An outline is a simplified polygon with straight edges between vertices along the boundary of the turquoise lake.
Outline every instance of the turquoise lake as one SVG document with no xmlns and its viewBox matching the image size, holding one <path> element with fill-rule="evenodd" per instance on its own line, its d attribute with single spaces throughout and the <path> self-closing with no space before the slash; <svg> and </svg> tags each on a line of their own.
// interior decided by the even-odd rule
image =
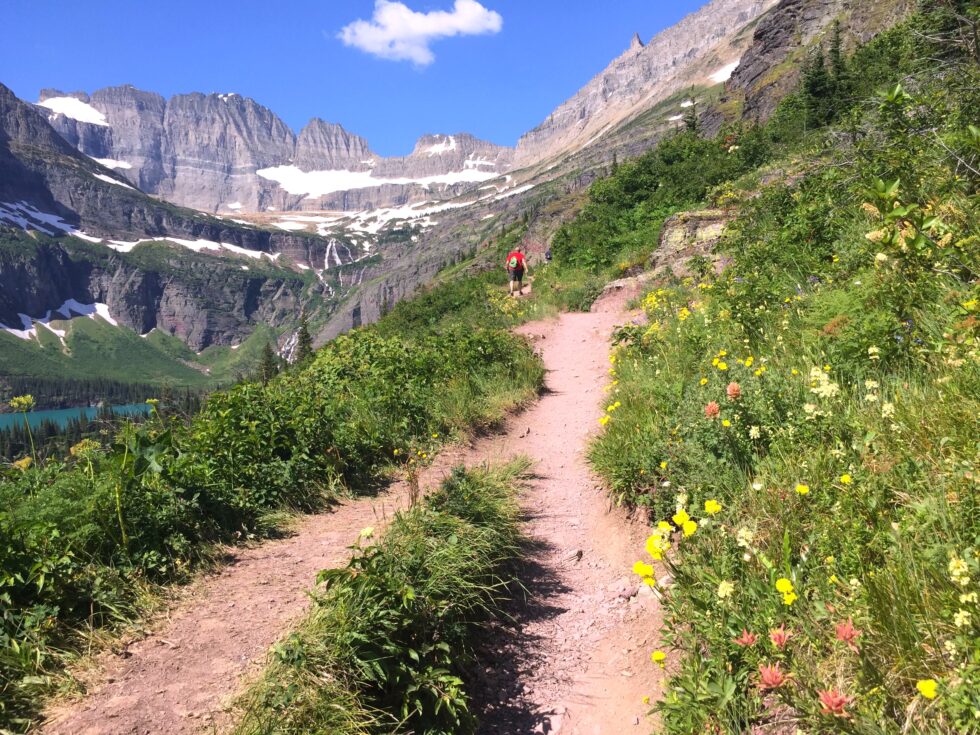
<svg viewBox="0 0 980 735">
<path fill-rule="evenodd" d="M 95 418 L 99 413 L 100 409 L 92 407 L 44 410 L 29 412 L 27 416 L 30 426 L 36 428 L 46 421 L 53 421 L 60 427 L 65 427 L 70 420 L 79 418 L 83 415 L 90 419 Z M 139 415 L 148 413 L 150 408 L 146 403 L 116 406 L 110 407 L 114 414 L 126 416 L 131 415 Z M 23 416 L 19 414 L 0 414 L 0 429 L 7 429 L 14 425 L 23 426 Z"/>
</svg>

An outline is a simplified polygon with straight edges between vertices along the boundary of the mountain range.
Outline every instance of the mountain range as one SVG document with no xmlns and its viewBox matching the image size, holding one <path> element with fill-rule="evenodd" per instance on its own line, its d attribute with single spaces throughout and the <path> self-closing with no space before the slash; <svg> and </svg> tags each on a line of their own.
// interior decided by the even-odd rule
<svg viewBox="0 0 980 735">
<path fill-rule="evenodd" d="M 445 267 L 472 254 L 496 232 L 521 218 L 528 221 L 527 240 L 537 248 L 575 208 L 576 193 L 605 172 L 612 159 L 638 155 L 678 126 L 691 106 L 709 135 L 727 121 L 765 119 L 795 82 L 806 47 L 820 41 L 834 21 L 840 22 L 849 43 L 861 42 L 899 18 L 912 0 L 893 0 L 872 6 L 846 0 L 716 0 L 644 43 L 637 34 L 620 56 L 510 149 L 461 133 L 422 136 L 409 156 L 388 159 L 373 152 L 367 140 L 317 117 L 296 133 L 267 107 L 237 94 L 181 94 L 170 98 L 124 85 L 85 93 L 43 89 L 36 103 L 23 102 L 0 83 L 0 376 L 29 370 L 31 349 L 71 364 L 73 319 L 83 316 L 146 336 L 154 333 L 177 339 L 191 354 L 238 347 L 260 327 L 271 330 L 286 354 L 302 312 L 317 330 L 318 343 L 375 318 L 393 303 L 412 294 Z"/>
</svg>

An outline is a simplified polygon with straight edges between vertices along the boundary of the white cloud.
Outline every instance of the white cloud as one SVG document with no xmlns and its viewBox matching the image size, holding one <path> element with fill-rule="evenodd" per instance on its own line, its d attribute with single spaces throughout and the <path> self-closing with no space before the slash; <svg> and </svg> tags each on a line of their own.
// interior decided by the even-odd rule
<svg viewBox="0 0 980 735">
<path fill-rule="evenodd" d="M 438 39 L 460 35 L 492 34 L 500 31 L 503 23 L 501 15 L 488 9 L 476 0 L 455 0 L 452 11 L 435 11 L 424 13 L 413 11 L 403 3 L 392 0 L 376 0 L 372 20 L 358 20 L 344 27 L 338 35 L 345 45 L 355 47 L 373 55 L 392 60 L 408 60 L 420 65 L 429 65 L 435 58 L 429 44 Z"/>
</svg>

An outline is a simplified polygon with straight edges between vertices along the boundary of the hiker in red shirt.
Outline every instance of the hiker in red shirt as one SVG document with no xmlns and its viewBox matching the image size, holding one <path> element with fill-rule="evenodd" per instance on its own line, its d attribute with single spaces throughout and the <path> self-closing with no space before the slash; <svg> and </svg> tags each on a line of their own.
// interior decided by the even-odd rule
<svg viewBox="0 0 980 735">
<path fill-rule="evenodd" d="M 514 296 L 515 283 L 518 287 L 518 295 L 523 295 L 523 280 L 525 273 L 530 274 L 526 259 L 522 251 L 522 247 L 518 247 L 507 255 L 505 262 L 509 277 L 509 295 Z"/>
</svg>

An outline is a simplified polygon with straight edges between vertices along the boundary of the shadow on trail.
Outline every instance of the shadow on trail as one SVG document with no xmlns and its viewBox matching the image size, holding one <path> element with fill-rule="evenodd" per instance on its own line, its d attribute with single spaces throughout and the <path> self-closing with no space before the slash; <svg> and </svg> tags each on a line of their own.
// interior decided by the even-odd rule
<svg viewBox="0 0 980 735">
<path fill-rule="evenodd" d="M 528 632 L 528 627 L 533 623 L 555 619 L 567 610 L 550 603 L 569 591 L 552 567 L 543 562 L 554 549 L 549 543 L 531 539 L 527 541 L 523 550 L 524 560 L 518 570 L 518 578 L 521 585 L 505 608 L 506 617 L 489 625 L 476 646 L 476 658 L 470 678 L 471 706 L 480 722 L 478 733 L 482 735 L 516 735 L 550 731 L 549 713 L 539 709 L 524 690 L 525 682 L 541 663 L 541 637 Z M 577 563 L 573 557 L 568 563 Z"/>
</svg>

